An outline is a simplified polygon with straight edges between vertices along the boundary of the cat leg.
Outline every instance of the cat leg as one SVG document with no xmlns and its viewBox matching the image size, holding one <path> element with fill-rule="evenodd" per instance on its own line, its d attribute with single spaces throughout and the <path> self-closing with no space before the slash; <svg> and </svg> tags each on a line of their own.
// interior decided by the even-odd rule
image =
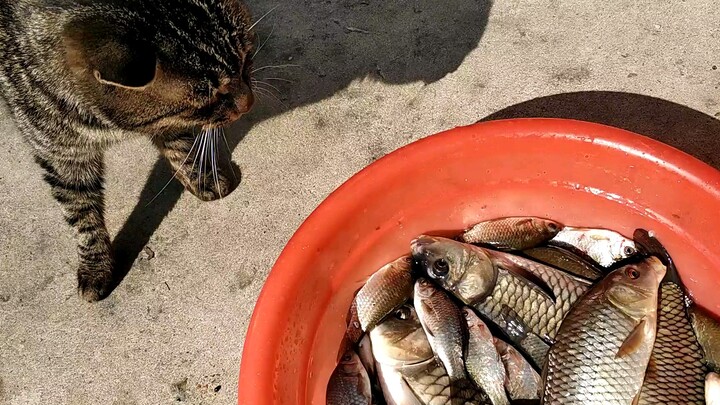
<svg viewBox="0 0 720 405">
<path fill-rule="evenodd" d="M 110 237 L 105 224 L 104 215 L 104 197 L 103 176 L 104 172 L 103 153 L 85 157 L 70 159 L 36 155 L 36 160 L 46 172 L 44 177 L 51 187 L 53 196 L 63 208 L 65 219 L 74 230 L 78 240 L 79 265 L 78 270 L 78 289 L 83 298 L 91 302 L 98 301 L 110 293 L 114 282 L 113 271 L 113 263 Z"/>
<path fill-rule="evenodd" d="M 234 169 L 231 164 L 226 164 L 219 159 L 220 145 L 224 140 L 220 139 L 220 134 L 208 132 L 200 135 L 181 134 L 154 139 L 154 142 L 161 152 L 168 160 L 176 173 L 175 177 L 179 179 L 186 189 L 202 201 L 213 201 L 224 197 L 234 190 L 238 183 Z"/>
</svg>

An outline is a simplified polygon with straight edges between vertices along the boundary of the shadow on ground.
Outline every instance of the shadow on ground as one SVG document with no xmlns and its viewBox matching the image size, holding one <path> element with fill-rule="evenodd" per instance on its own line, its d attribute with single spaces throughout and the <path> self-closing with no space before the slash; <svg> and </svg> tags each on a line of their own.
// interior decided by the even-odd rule
<svg viewBox="0 0 720 405">
<path fill-rule="evenodd" d="M 720 169 L 720 120 L 685 106 L 654 97 L 630 93 L 603 91 L 583 91 L 542 97 L 508 107 L 485 118 L 481 121 L 504 119 L 536 117 L 549 118 L 566 118 L 593 122 L 613 126 L 651 137 L 691 154 L 712 166 Z"/>
<path fill-rule="evenodd" d="M 331 1 L 321 0 L 273 2 L 264 0 L 250 1 L 249 5 L 257 18 L 279 4 L 258 26 L 259 44 L 270 38 L 257 55 L 255 65 L 258 70 L 256 78 L 265 82 L 257 93 L 264 102 L 229 131 L 229 148 L 234 149 L 254 124 L 294 108 L 320 101 L 347 87 L 352 81 L 370 76 L 389 85 L 416 82 L 432 83 L 457 69 L 469 53 L 477 47 L 487 24 L 492 0 L 351 0 Z M 182 186 L 174 181 L 152 204 L 148 205 L 173 175 L 166 161 L 158 160 L 149 177 L 137 205 L 113 242 L 118 268 L 119 283 L 129 271 L 144 246 L 176 204 L 183 192 Z M 263 170 L 257 166 L 248 170 Z M 222 155 L 218 161 L 227 161 Z"/>
</svg>

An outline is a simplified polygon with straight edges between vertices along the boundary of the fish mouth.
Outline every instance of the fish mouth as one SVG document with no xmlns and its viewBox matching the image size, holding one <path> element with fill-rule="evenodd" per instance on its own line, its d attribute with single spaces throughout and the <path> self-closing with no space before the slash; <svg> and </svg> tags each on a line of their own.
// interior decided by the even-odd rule
<svg viewBox="0 0 720 405">
<path fill-rule="evenodd" d="M 422 235 L 411 241 L 411 249 L 414 255 L 417 254 L 422 254 L 426 247 L 436 242 L 436 239 L 432 237 L 424 235 Z"/>
<path fill-rule="evenodd" d="M 419 265 L 424 268 L 429 265 L 429 261 L 428 256 L 430 253 L 428 247 L 437 241 L 433 237 L 422 235 L 411 242 L 411 251 L 413 260 Z"/>
</svg>

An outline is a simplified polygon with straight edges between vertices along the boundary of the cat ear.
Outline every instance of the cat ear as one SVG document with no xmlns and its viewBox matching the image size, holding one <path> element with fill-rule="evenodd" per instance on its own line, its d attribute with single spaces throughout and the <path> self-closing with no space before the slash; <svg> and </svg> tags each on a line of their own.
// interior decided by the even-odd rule
<svg viewBox="0 0 720 405">
<path fill-rule="evenodd" d="M 156 77 L 158 68 L 157 57 L 152 44 L 138 39 L 129 30 L 99 19 L 74 21 L 66 26 L 63 33 L 63 41 L 65 48 L 65 55 L 67 63 L 74 72 L 82 74 L 91 73 L 100 84 L 128 89 L 141 90 L 152 84 Z"/>
</svg>

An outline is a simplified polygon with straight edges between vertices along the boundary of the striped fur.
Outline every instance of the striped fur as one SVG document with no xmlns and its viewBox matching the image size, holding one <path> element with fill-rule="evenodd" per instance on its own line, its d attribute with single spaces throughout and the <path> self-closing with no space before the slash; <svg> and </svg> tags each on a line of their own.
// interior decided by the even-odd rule
<svg viewBox="0 0 720 405">
<path fill-rule="evenodd" d="M 111 291 L 116 281 L 109 235 L 104 222 L 104 151 L 114 143 L 135 136 L 148 136 L 178 172 L 178 177 L 189 190 L 203 200 L 212 200 L 227 194 L 231 188 L 227 177 L 218 172 L 217 179 L 201 178 L 187 157 L 196 141 L 195 133 L 228 124 L 250 109 L 254 100 L 249 85 L 253 45 L 249 12 L 238 0 L 0 0 L 0 93 L 7 102 L 51 189 L 53 197 L 60 203 L 67 221 L 77 234 L 79 260 L 78 279 L 79 291 L 89 302 L 101 299 Z"/>
</svg>

